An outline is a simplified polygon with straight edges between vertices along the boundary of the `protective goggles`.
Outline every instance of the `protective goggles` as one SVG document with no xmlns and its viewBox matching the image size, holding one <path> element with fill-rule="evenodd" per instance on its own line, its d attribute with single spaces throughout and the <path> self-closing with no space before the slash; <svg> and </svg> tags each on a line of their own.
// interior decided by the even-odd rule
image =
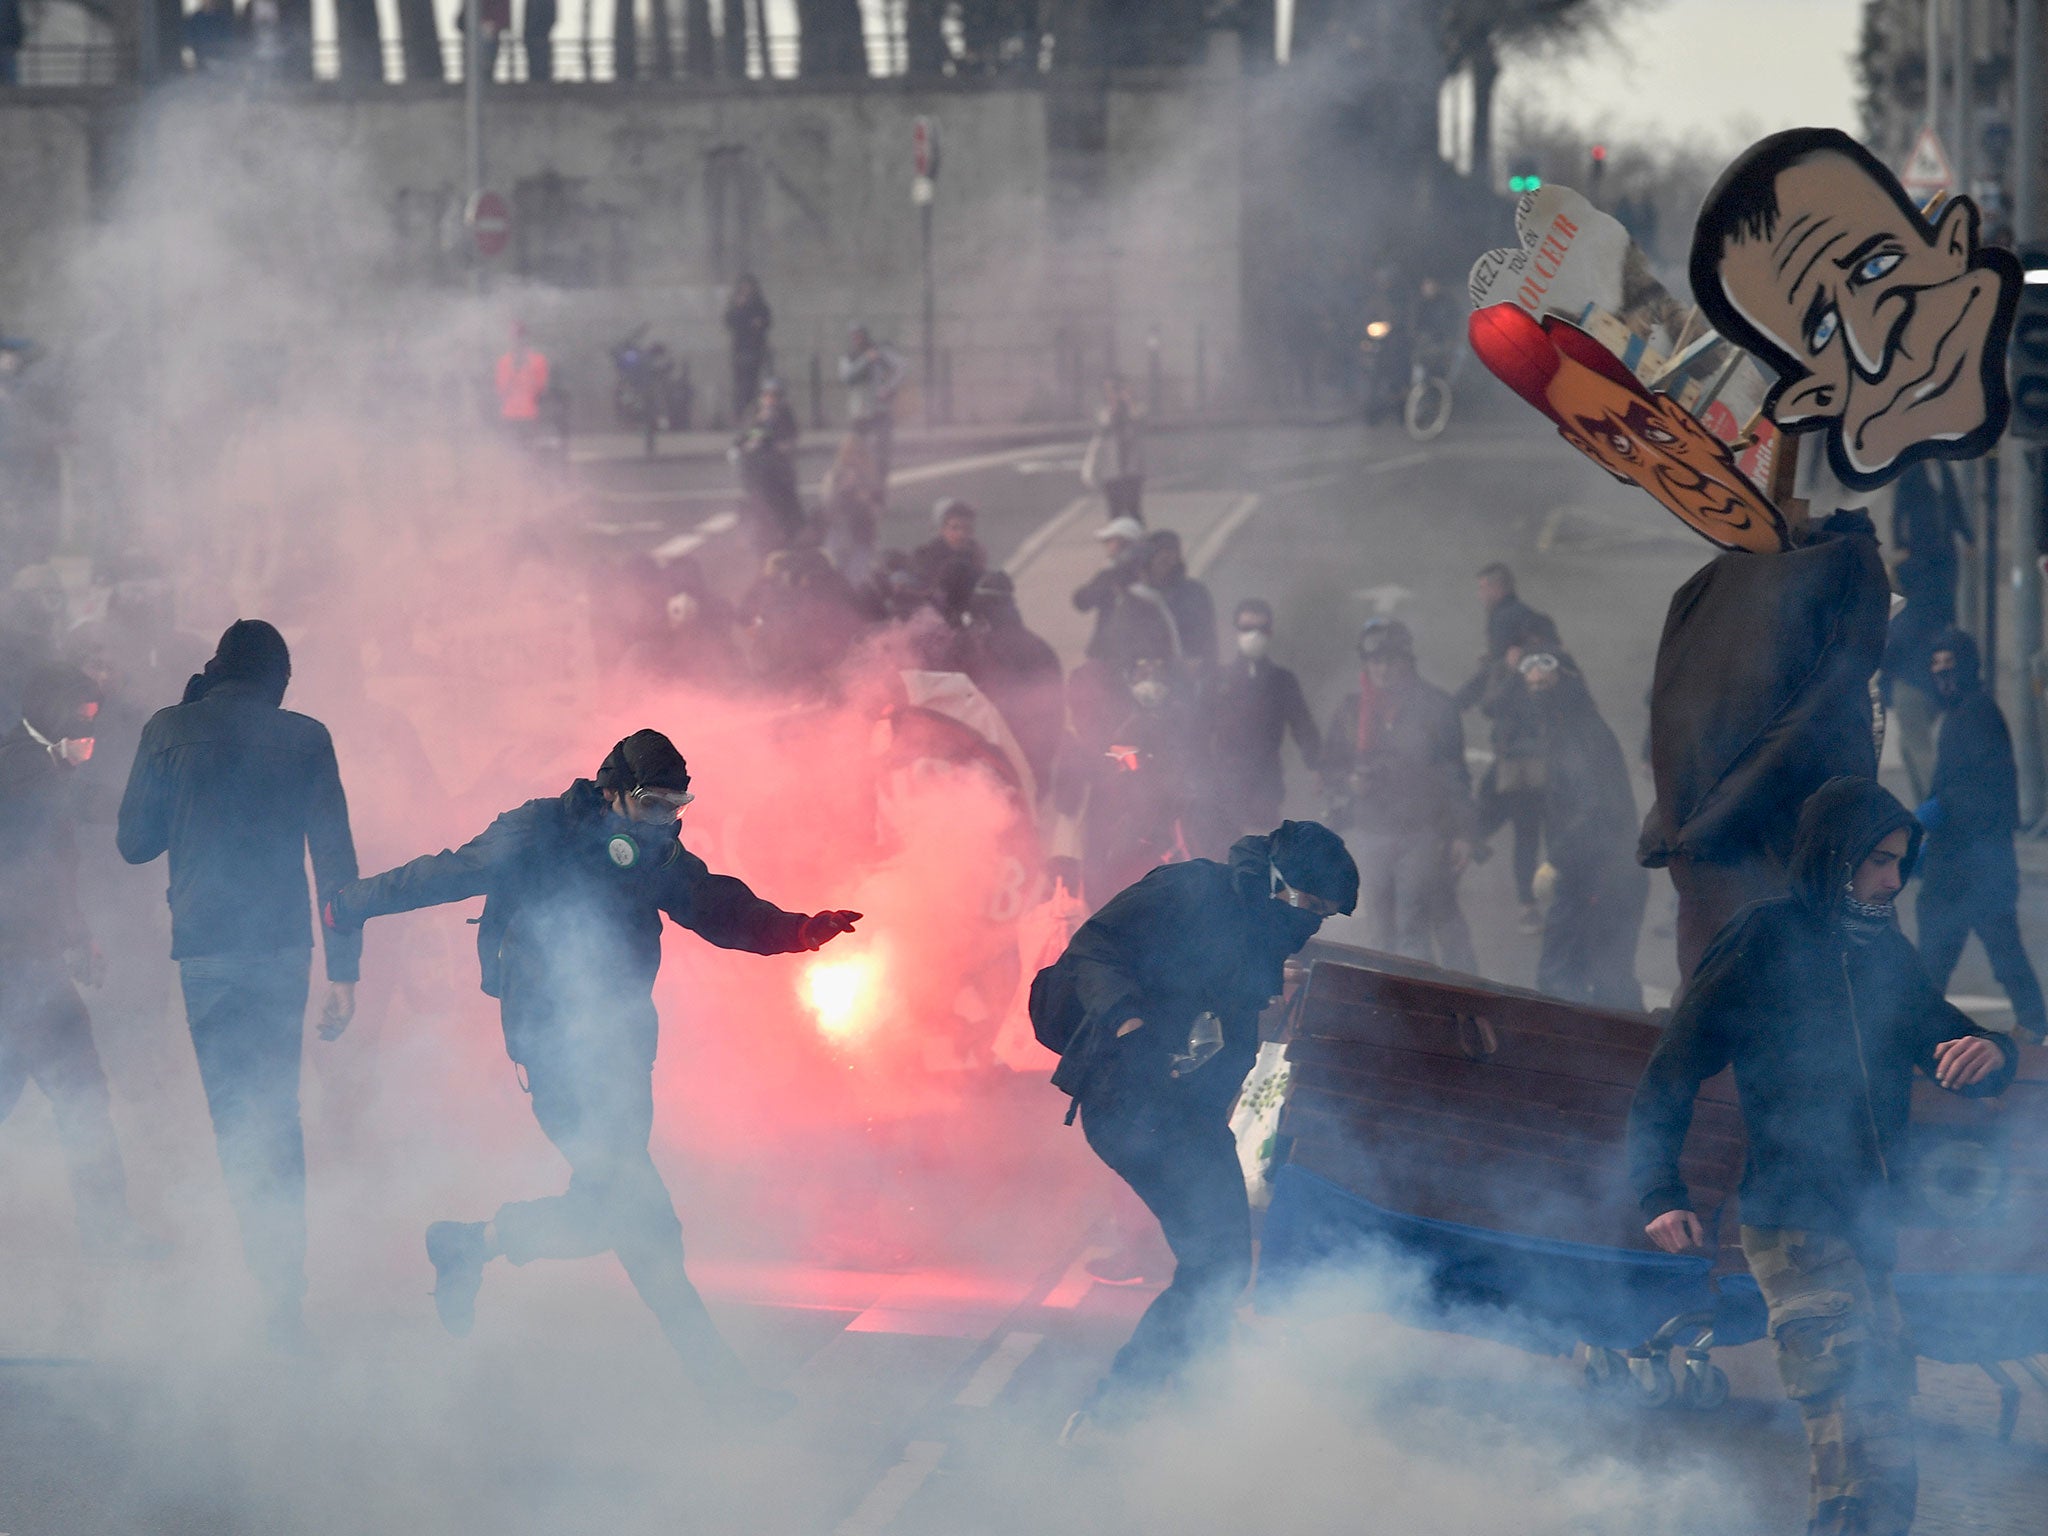
<svg viewBox="0 0 2048 1536">
<path fill-rule="evenodd" d="M 673 818 L 680 818 L 686 808 L 696 797 L 691 792 L 654 788 L 638 788 L 628 792 L 628 798 L 638 806 L 645 808 L 660 808 Z"/>
<path fill-rule="evenodd" d="M 1560 671 L 1560 664 L 1556 657 L 1548 653 L 1539 652 L 1524 656 L 1517 667 L 1523 678 L 1531 678 Z"/>
<path fill-rule="evenodd" d="M 1288 906 L 1324 917 L 1337 915 L 1342 911 L 1339 903 L 1290 886 L 1276 867 L 1269 866 L 1270 872 L 1269 893 L 1272 899 Z"/>
</svg>

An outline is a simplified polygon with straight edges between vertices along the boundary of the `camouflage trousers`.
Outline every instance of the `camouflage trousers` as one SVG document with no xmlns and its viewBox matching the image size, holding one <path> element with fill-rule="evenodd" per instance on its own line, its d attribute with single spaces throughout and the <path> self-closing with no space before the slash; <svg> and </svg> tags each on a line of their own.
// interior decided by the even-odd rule
<svg viewBox="0 0 2048 1536">
<path fill-rule="evenodd" d="M 1808 1536 L 1903 1536 L 1911 1528 L 1918 1496 L 1910 1401 L 1915 1389 L 1915 1362 L 1887 1271 L 1867 1267 L 1843 1240 L 1817 1232 L 1743 1226 L 1743 1250 L 1765 1300 L 1782 1380 L 1802 1416 L 1810 1447 L 1812 1491 Z"/>
</svg>

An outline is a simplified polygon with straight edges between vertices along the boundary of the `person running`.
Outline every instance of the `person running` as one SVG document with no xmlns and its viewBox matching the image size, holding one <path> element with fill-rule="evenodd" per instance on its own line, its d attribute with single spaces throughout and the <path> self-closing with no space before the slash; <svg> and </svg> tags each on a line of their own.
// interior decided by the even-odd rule
<svg viewBox="0 0 2048 1536">
<path fill-rule="evenodd" d="M 439 1316 L 451 1334 L 468 1334 L 487 1262 L 500 1256 L 515 1264 L 614 1253 L 699 1387 L 722 1412 L 754 1420 L 778 1417 L 794 1399 L 755 1383 L 717 1329 L 685 1270 L 681 1226 L 649 1148 L 654 1113 L 652 1075 L 660 1024 L 651 992 L 660 966 L 663 916 L 719 947 L 764 954 L 812 951 L 853 928 L 861 913 L 836 910 L 807 915 L 780 910 L 732 876 L 715 874 L 680 842 L 680 817 L 693 799 L 686 761 L 665 735 L 647 728 L 616 743 L 591 779 L 576 779 L 560 797 L 536 799 L 508 811 L 463 847 L 423 857 L 336 891 L 326 914 L 334 932 L 356 936 L 370 918 L 484 896 L 477 934 L 484 992 L 499 999 L 507 1053 L 521 1069 L 536 1121 L 570 1164 L 571 1180 L 564 1194 L 502 1205 L 489 1221 L 436 1221 L 425 1234 Z"/>
</svg>

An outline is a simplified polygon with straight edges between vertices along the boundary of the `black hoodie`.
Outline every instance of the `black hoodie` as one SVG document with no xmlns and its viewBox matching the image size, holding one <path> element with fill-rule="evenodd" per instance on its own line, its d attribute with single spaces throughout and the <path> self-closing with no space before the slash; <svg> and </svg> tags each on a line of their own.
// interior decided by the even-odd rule
<svg viewBox="0 0 2048 1536">
<path fill-rule="evenodd" d="M 1867 1262 L 1889 1266 L 1895 1254 L 1890 1191 L 1905 1153 L 1912 1071 L 1916 1066 L 1933 1076 L 1935 1046 L 1952 1038 L 1986 1033 L 1940 996 L 1896 925 L 1864 944 L 1851 943 L 1842 920 L 1848 879 L 1881 840 L 1902 827 L 1913 832 L 1903 869 L 1909 873 L 1920 842 L 1917 822 L 1875 781 L 1844 777 L 1824 784 L 1802 808 L 1795 837 L 1789 895 L 1753 904 L 1731 921 L 1711 944 L 1646 1069 L 1629 1113 L 1630 1174 L 1646 1220 L 1689 1205 L 1679 1161 L 1699 1084 L 1732 1063 L 1749 1144 L 1739 1193 L 1744 1224 L 1820 1231 L 1847 1239 Z M 2000 1094 L 2013 1077 L 2018 1054 L 2010 1039 L 1994 1035 L 2005 1057 L 2001 1066 L 1964 1093 L 1975 1098 Z"/>
<path fill-rule="evenodd" d="M 655 1058 L 659 1027 L 651 993 L 661 959 L 662 915 L 720 947 L 767 954 L 803 951 L 805 915 L 779 910 L 732 876 L 717 875 L 679 843 L 676 826 L 633 821 L 612 811 L 592 781 L 578 779 L 562 796 L 532 800 L 501 815 L 469 842 L 343 887 L 333 898 L 334 921 L 343 934 L 355 934 L 372 917 L 486 896 L 478 940 L 485 992 L 500 998 L 508 1055 L 529 1066 L 562 1049 L 576 1050 L 580 1036 L 627 1037 L 649 1065 Z"/>
<path fill-rule="evenodd" d="M 1258 1053 L 1258 1016 L 1282 988 L 1282 964 L 1315 934 L 1318 919 L 1269 898 L 1273 838 L 1249 835 L 1232 845 L 1229 865 L 1202 859 L 1157 867 L 1113 898 L 1076 933 L 1058 964 L 1085 1017 L 1053 1077 L 1054 1086 L 1091 1104 L 1136 1095 L 1185 1092 L 1216 1113 L 1227 1113 Z M 1214 1057 L 1183 1077 L 1173 1077 L 1172 1057 L 1185 1049 L 1192 1020 L 1205 1011 L 1218 1016 L 1224 1043 Z M 1121 1037 L 1116 1028 L 1135 1016 L 1144 1026 Z"/>
</svg>

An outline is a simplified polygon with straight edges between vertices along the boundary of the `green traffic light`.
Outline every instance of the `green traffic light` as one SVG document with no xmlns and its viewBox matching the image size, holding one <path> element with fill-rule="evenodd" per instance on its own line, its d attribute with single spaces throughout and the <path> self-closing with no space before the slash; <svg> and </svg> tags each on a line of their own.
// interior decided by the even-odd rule
<svg viewBox="0 0 2048 1536">
<path fill-rule="evenodd" d="M 1539 190 L 1543 183 L 1539 175 L 1516 175 L 1510 177 L 1508 184 L 1510 191 L 1518 194 Z"/>
</svg>

